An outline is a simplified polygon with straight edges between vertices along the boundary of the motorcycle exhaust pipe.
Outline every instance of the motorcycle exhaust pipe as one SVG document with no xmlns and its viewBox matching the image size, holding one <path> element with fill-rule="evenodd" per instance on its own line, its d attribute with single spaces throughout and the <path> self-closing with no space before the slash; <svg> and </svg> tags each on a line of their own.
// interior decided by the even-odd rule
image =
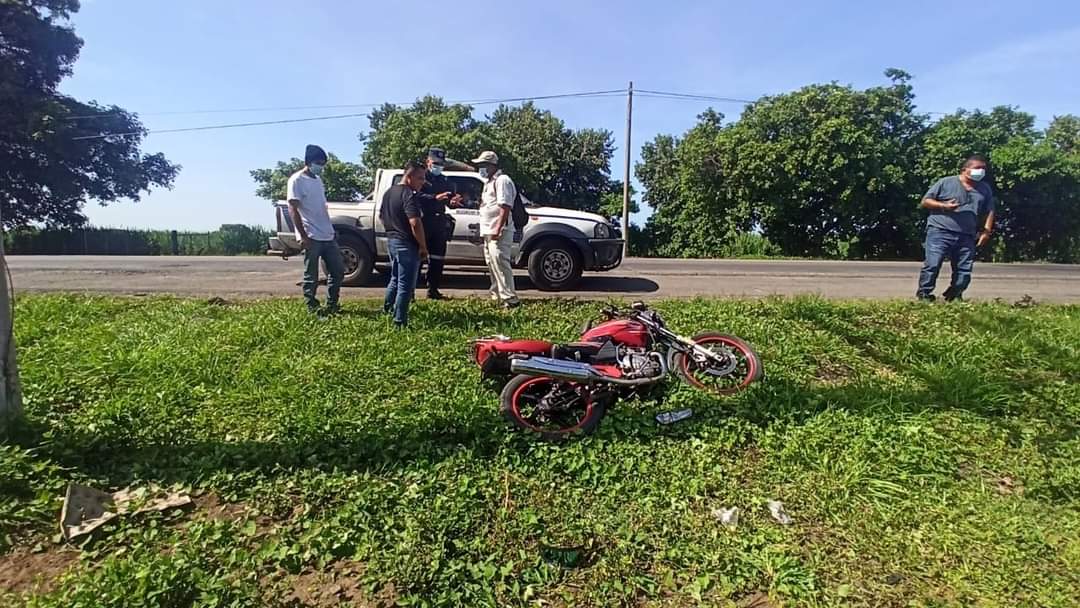
<svg viewBox="0 0 1080 608">
<path fill-rule="evenodd" d="M 632 387 L 655 383 L 662 378 L 664 373 L 656 377 L 628 379 L 611 377 L 600 373 L 590 365 L 583 363 L 543 357 L 513 358 L 510 364 L 511 373 L 533 376 L 544 376 L 564 380 L 583 383 L 600 382 L 623 387 Z"/>
<path fill-rule="evenodd" d="M 601 380 L 602 376 L 589 365 L 578 362 L 561 360 L 544 357 L 532 357 L 523 359 L 517 358 L 511 359 L 510 366 L 512 373 L 533 376 L 545 376 L 558 379 L 579 382 L 589 382 Z"/>
</svg>

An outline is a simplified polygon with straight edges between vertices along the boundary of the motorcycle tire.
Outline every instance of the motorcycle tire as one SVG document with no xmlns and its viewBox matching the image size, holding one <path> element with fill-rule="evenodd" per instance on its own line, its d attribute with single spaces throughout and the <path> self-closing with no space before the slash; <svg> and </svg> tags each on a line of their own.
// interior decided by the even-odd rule
<svg viewBox="0 0 1080 608">
<path fill-rule="evenodd" d="M 537 399 L 537 394 L 549 392 L 553 384 L 567 385 L 567 391 L 572 389 L 574 383 L 540 376 L 517 375 L 504 386 L 500 396 L 500 411 L 513 427 L 536 435 L 548 442 L 560 442 L 578 436 L 590 434 L 595 431 L 606 412 L 607 400 L 588 397 L 577 397 L 584 400 L 584 410 L 580 418 L 558 422 L 552 427 L 541 426 L 529 415 L 530 399 Z"/>
<path fill-rule="evenodd" d="M 736 375 L 730 377 L 733 382 L 729 385 L 724 387 L 709 386 L 696 375 L 696 364 L 692 358 L 683 353 L 675 354 L 674 367 L 684 381 L 696 388 L 721 395 L 734 394 L 745 389 L 763 377 L 764 370 L 759 356 L 750 345 L 738 337 L 717 332 L 704 332 L 693 337 L 692 342 L 705 347 L 710 344 L 719 344 L 735 352 L 741 360 Z"/>
</svg>

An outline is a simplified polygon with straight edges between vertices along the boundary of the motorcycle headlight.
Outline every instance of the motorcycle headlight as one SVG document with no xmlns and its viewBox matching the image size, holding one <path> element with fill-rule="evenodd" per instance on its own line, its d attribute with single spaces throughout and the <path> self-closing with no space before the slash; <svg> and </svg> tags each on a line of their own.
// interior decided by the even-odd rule
<svg viewBox="0 0 1080 608">
<path fill-rule="evenodd" d="M 605 223 L 596 223 L 594 229 L 594 237 L 600 239 L 608 239 L 613 238 L 614 232 L 611 226 Z"/>
</svg>

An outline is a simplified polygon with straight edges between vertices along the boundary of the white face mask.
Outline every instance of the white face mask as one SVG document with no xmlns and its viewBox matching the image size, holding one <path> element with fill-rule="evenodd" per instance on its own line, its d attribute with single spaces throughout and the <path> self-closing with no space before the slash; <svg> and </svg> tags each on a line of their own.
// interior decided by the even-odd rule
<svg viewBox="0 0 1080 608">
<path fill-rule="evenodd" d="M 479 175 L 484 179 L 488 179 L 489 175 L 489 169 L 486 167 L 480 167 L 478 170 Z"/>
<path fill-rule="evenodd" d="M 443 171 L 443 167 L 438 165 L 432 165 L 429 170 L 432 175 L 438 176 L 442 175 Z"/>
<path fill-rule="evenodd" d="M 313 175 L 318 176 L 321 174 L 324 168 L 324 165 L 314 163 L 308 166 L 309 170 Z"/>
<path fill-rule="evenodd" d="M 985 176 L 986 171 L 983 167 L 979 169 L 973 169 L 969 171 L 969 178 L 977 182 L 982 180 Z"/>
</svg>

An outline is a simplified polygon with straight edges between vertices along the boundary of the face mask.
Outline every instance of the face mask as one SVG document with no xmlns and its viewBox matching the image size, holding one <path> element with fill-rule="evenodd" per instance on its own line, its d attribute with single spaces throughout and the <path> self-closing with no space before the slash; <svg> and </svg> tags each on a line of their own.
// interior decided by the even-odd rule
<svg viewBox="0 0 1080 608">
<path fill-rule="evenodd" d="M 480 167 L 478 170 L 479 175 L 486 180 L 489 176 L 489 171 L 487 167 Z"/>
<path fill-rule="evenodd" d="M 318 164 L 311 164 L 308 168 L 313 175 L 318 176 L 321 174 L 324 168 L 324 165 Z"/>
<path fill-rule="evenodd" d="M 985 169 L 973 169 L 969 171 L 969 178 L 975 181 L 981 181 L 985 176 Z"/>
<path fill-rule="evenodd" d="M 442 175 L 443 171 L 443 167 L 436 165 L 432 165 L 429 170 L 432 175 L 438 176 Z"/>
</svg>

